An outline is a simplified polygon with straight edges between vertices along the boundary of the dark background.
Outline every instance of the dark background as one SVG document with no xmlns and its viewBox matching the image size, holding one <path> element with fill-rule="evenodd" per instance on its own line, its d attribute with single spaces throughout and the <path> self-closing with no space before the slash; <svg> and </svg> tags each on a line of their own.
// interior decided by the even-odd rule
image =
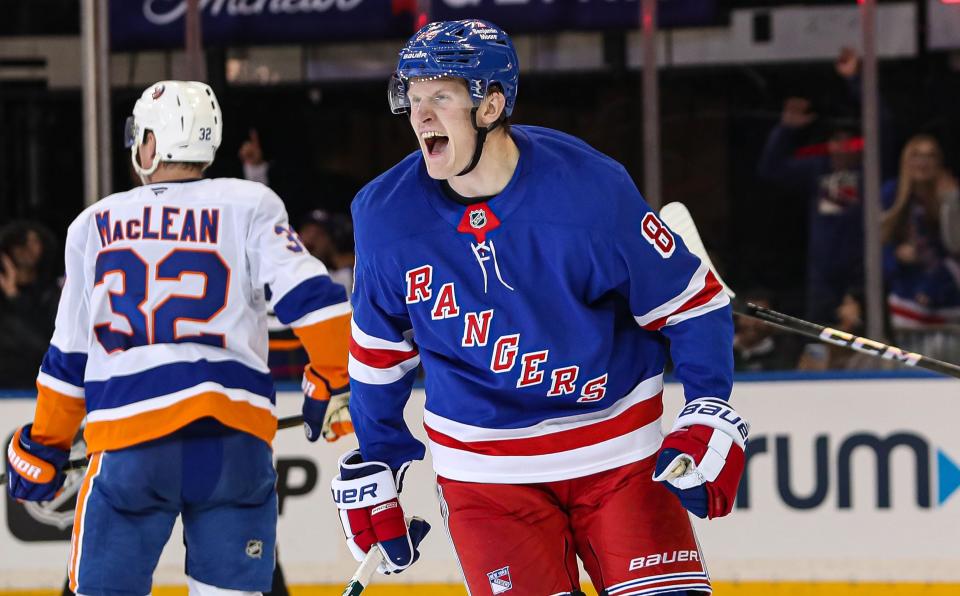
<svg viewBox="0 0 960 596">
<path fill-rule="evenodd" d="M 719 268 L 734 287 L 765 286 L 775 291 L 784 310 L 800 311 L 806 232 L 806 199 L 759 182 L 754 169 L 768 131 L 778 122 L 783 99 L 794 94 L 810 97 L 821 120 L 809 129 L 808 143 L 822 142 L 835 122 L 858 124 L 857 108 L 829 62 L 690 68 L 671 68 L 660 71 L 663 202 L 681 200 L 690 207 Z M 228 86 L 223 79 L 225 52 L 221 47 L 207 49 L 208 72 L 225 114 L 224 138 L 211 176 L 239 176 L 242 170 L 236 152 L 252 127 L 258 129 L 267 159 L 272 162 L 271 182 L 287 203 L 293 220 L 312 207 L 345 210 L 357 189 L 416 147 L 404 118 L 391 115 L 385 101 L 385 81 L 369 81 L 263 86 Z M 83 207 L 81 91 L 50 91 L 41 84 L 3 84 L 0 88 L 0 222 L 23 216 L 38 219 L 63 236 L 70 221 Z M 514 123 L 549 126 L 578 136 L 624 164 L 642 190 L 643 151 L 640 73 L 625 68 L 622 32 L 604 34 L 609 67 L 603 72 L 522 75 Z M 946 54 L 922 51 L 914 60 L 883 60 L 880 69 L 880 90 L 886 113 L 893 115 L 884 144 L 885 177 L 896 175 L 896 156 L 905 138 L 918 132 L 933 132 L 943 143 L 950 169 L 960 169 L 958 150 L 960 76 L 950 68 Z M 79 2 L 44 0 L 0 0 L 0 35 L 78 34 Z M 122 123 L 142 89 L 126 89 L 113 92 L 114 188 L 120 191 L 130 187 L 129 156 L 120 143 Z M 720 18 L 732 7 L 775 5 L 771 2 L 720 2 Z M 919 47 L 924 48 L 923 31 L 919 31 Z"/>
</svg>

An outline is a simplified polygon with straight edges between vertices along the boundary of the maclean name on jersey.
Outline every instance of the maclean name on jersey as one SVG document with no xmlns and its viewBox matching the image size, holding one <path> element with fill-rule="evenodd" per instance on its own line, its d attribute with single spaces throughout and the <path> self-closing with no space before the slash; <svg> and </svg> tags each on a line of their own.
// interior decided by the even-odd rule
<svg viewBox="0 0 960 596">
<path fill-rule="evenodd" d="M 124 220 L 118 219 L 112 222 L 110 210 L 105 210 L 95 215 L 96 223 L 102 248 L 121 240 L 154 240 L 217 244 L 219 236 L 220 222 L 220 209 L 197 209 L 168 206 L 161 207 L 159 215 L 154 218 L 152 206 L 143 206 L 141 216 Z"/>
</svg>

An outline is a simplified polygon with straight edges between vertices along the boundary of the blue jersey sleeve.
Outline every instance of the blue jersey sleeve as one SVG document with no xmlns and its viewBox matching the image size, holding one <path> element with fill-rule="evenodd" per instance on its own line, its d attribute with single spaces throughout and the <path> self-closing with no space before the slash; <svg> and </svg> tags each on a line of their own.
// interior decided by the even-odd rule
<svg viewBox="0 0 960 596">
<path fill-rule="evenodd" d="M 420 359 L 418 350 L 413 340 L 411 324 L 407 316 L 403 296 L 391 288 L 374 262 L 368 260 L 363 247 L 358 244 L 354 291 L 352 299 L 354 309 L 351 333 L 349 368 L 351 391 L 350 410 L 362 455 L 366 461 L 383 461 L 396 471 L 411 460 L 423 458 L 426 447 L 412 436 L 403 416 L 404 407 L 410 396 Z"/>
<path fill-rule="evenodd" d="M 686 400 L 702 397 L 729 398 L 732 387 L 733 363 L 733 323 L 729 298 L 714 275 L 702 260 L 687 249 L 681 238 L 670 230 L 645 203 L 629 178 L 623 181 L 627 200 L 621 203 L 612 240 L 611 275 L 613 284 L 627 299 L 637 324 L 649 331 L 662 333 L 669 341 L 675 376 L 683 384 Z"/>
</svg>

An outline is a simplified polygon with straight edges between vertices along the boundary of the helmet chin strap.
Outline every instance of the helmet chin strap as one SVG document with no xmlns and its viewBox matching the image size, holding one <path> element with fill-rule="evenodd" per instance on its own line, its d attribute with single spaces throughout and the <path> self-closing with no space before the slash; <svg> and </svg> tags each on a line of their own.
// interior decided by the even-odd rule
<svg viewBox="0 0 960 596">
<path fill-rule="evenodd" d="M 477 165 L 481 159 L 483 148 L 487 134 L 493 131 L 500 125 L 502 120 L 500 118 L 488 128 L 483 128 L 478 125 L 476 117 L 478 106 L 471 109 L 471 121 L 477 134 L 475 149 L 471 162 L 456 176 L 463 176 L 471 172 Z"/>
</svg>

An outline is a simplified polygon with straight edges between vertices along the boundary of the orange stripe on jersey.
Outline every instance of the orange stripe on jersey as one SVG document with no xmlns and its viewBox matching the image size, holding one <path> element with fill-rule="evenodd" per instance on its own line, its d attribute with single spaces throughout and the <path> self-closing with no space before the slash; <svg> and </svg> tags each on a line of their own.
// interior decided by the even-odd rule
<svg viewBox="0 0 960 596">
<path fill-rule="evenodd" d="M 349 381 L 347 369 L 348 362 L 350 331 L 350 314 L 345 314 L 315 324 L 293 329 L 294 333 L 300 338 L 310 358 L 310 366 L 329 383 L 330 387 L 336 389 L 347 385 Z"/>
<path fill-rule="evenodd" d="M 68 576 L 71 591 L 76 592 L 78 585 L 78 573 L 79 561 L 84 524 L 83 518 L 93 479 L 99 473 L 102 453 L 95 453 L 91 457 L 85 476 L 78 493 L 72 534 L 70 555 L 69 559 Z"/>
<path fill-rule="evenodd" d="M 226 395 L 216 392 L 203 392 L 162 409 L 145 412 L 122 419 L 88 423 L 83 434 L 90 452 L 121 449 L 168 435 L 196 420 L 207 417 L 215 418 L 226 426 L 251 434 L 271 444 L 277 428 L 276 418 L 270 411 L 242 402 L 230 400 Z"/>
<path fill-rule="evenodd" d="M 31 438 L 41 444 L 69 450 L 75 436 L 86 413 L 85 402 L 83 398 L 76 398 L 63 394 L 43 385 L 37 381 L 38 397 Z"/>
</svg>

